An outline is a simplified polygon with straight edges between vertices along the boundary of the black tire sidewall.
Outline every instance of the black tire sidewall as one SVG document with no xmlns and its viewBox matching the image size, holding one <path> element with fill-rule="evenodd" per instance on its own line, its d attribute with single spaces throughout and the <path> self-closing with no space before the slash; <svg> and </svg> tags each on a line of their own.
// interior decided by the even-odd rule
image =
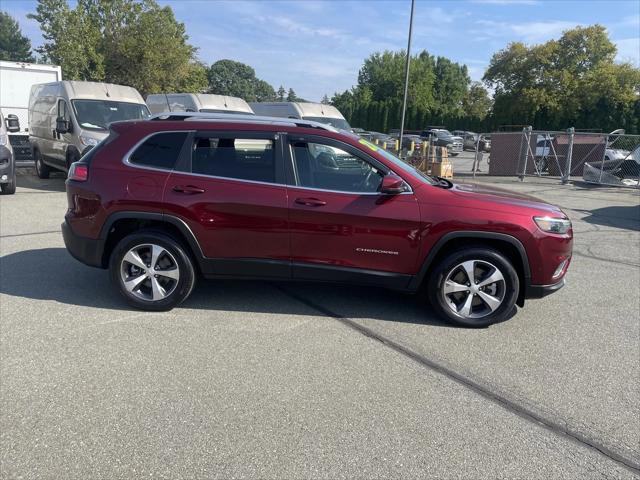
<svg viewBox="0 0 640 480">
<path fill-rule="evenodd" d="M 442 316 L 452 323 L 460 326 L 481 328 L 506 319 L 511 313 L 515 305 L 518 296 L 520 285 L 518 274 L 509 260 L 501 253 L 493 249 L 480 247 L 474 247 L 453 252 L 446 257 L 437 265 L 432 274 L 428 289 L 430 302 L 433 308 Z M 441 290 L 447 273 L 458 264 L 468 260 L 484 260 L 496 266 L 501 272 L 505 280 L 505 298 L 499 308 L 488 316 L 478 319 L 467 319 L 453 313 L 444 300 Z"/>
<path fill-rule="evenodd" d="M 34 156 L 36 175 L 41 179 L 48 179 L 50 174 L 50 168 L 43 163 L 42 156 L 38 149 L 34 151 Z"/>
<path fill-rule="evenodd" d="M 132 234 L 122 239 L 115 247 L 110 257 L 109 266 L 111 279 L 129 304 L 139 309 L 151 311 L 164 311 L 169 310 L 180 304 L 189 296 L 195 285 L 195 270 L 191 259 L 181 244 L 165 233 L 149 231 Z M 175 290 L 163 300 L 155 301 L 147 301 L 133 297 L 127 292 L 120 277 L 120 267 L 123 256 L 135 245 L 153 243 L 159 245 L 167 250 L 174 256 L 180 271 L 180 278 Z"/>
</svg>

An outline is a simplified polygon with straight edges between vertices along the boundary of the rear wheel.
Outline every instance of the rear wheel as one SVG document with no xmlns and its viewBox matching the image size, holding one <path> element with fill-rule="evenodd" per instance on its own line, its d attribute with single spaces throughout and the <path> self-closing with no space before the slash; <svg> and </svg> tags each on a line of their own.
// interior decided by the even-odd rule
<svg viewBox="0 0 640 480">
<path fill-rule="evenodd" d="M 434 309 L 442 316 L 452 323 L 467 327 L 484 327 L 507 318 L 513 311 L 520 287 L 517 273 L 509 260 L 496 250 L 483 247 L 474 247 L 452 252 L 441 262 L 435 268 L 428 287 L 430 301 Z"/>
<path fill-rule="evenodd" d="M 110 258 L 110 270 L 111 278 L 127 301 L 133 306 L 144 310 L 159 311 L 169 310 L 181 303 L 189 296 L 195 284 L 195 271 L 191 259 L 183 247 L 171 237 L 161 232 L 145 231 L 127 236 L 121 240 L 115 248 Z"/>
<path fill-rule="evenodd" d="M 50 168 L 46 165 L 43 162 L 42 156 L 39 150 L 34 150 L 34 156 L 36 175 L 41 179 L 48 179 L 50 175 Z"/>
</svg>

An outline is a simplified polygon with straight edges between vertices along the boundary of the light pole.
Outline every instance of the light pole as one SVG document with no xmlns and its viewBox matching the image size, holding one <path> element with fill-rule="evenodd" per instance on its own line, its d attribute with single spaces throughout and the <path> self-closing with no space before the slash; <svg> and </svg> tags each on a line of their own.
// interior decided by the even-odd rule
<svg viewBox="0 0 640 480">
<path fill-rule="evenodd" d="M 415 0 L 411 0 L 411 7 L 409 28 L 408 43 L 406 56 L 405 73 L 405 78 L 404 93 L 403 104 L 400 133 L 399 140 L 399 155 L 401 155 L 403 142 L 404 128 L 406 109 L 408 90 L 411 48 L 412 30 L 414 11 Z"/>
</svg>

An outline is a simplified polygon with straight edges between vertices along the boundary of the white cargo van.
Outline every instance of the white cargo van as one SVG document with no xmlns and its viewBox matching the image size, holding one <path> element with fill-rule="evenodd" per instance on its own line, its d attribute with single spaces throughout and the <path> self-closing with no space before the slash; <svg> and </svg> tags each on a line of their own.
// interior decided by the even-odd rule
<svg viewBox="0 0 640 480">
<path fill-rule="evenodd" d="M 157 114 L 167 112 L 196 112 L 219 113 L 246 114 L 253 115 L 254 113 L 246 101 L 237 97 L 209 94 L 177 93 L 169 94 L 151 94 L 147 96 L 146 102 L 152 114 Z"/>
<path fill-rule="evenodd" d="M 116 121 L 142 119 L 148 118 L 150 114 L 144 100 L 137 90 L 131 87 L 113 84 L 77 81 L 63 81 L 32 86 L 29 105 L 29 119 L 30 125 L 29 140 L 33 153 L 37 176 L 48 179 L 50 168 L 66 171 L 72 163 L 78 160 L 84 152 L 107 137 L 109 124 Z"/>
<path fill-rule="evenodd" d="M 28 117 L 29 100 L 31 88 L 34 84 L 38 84 L 62 80 L 61 66 L 5 61 L 0 61 L 0 106 L 5 118 L 16 115 L 21 130 L 9 132 L 8 138 L 13 147 L 17 160 L 31 159 L 31 150 L 28 139 L 29 126 Z"/>
<path fill-rule="evenodd" d="M 314 121 L 331 125 L 337 129 L 350 130 L 351 128 L 349 124 L 339 110 L 333 106 L 320 103 L 300 102 L 265 102 L 263 103 L 253 102 L 249 104 L 256 115 L 276 117 L 293 118 Z"/>
</svg>

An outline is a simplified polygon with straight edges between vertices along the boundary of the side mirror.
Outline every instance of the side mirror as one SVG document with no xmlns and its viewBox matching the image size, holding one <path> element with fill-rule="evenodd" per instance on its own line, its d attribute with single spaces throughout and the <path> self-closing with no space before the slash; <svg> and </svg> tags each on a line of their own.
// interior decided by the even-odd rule
<svg viewBox="0 0 640 480">
<path fill-rule="evenodd" d="M 393 195 L 399 194 L 405 192 L 405 184 L 402 178 L 394 174 L 391 173 L 383 177 L 380 191 L 384 194 Z"/>
<path fill-rule="evenodd" d="M 64 119 L 63 117 L 58 117 L 56 120 L 56 132 L 60 134 L 63 134 L 69 132 L 69 121 Z"/>
<path fill-rule="evenodd" d="M 7 131 L 12 133 L 19 132 L 20 130 L 20 126 L 18 117 L 14 114 L 9 114 L 5 120 Z"/>
</svg>

